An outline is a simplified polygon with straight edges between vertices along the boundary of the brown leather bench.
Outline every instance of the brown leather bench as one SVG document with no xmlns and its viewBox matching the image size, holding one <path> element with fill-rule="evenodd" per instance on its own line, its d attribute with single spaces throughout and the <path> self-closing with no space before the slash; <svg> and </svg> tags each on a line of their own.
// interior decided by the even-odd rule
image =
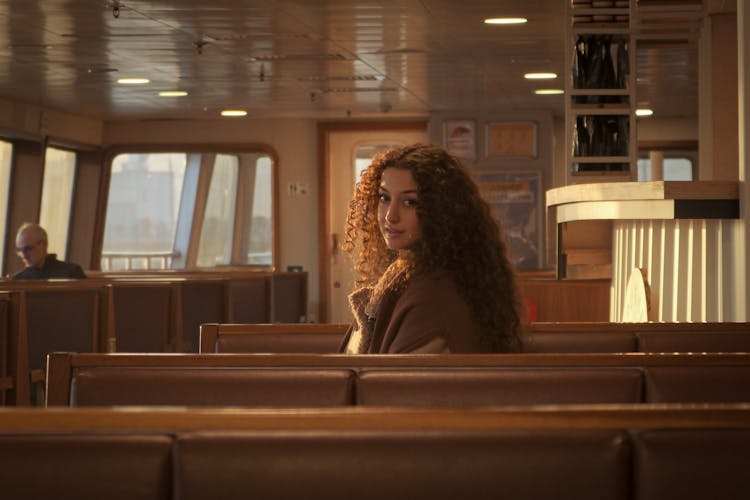
<svg viewBox="0 0 750 500">
<path fill-rule="evenodd" d="M 11 320 L 7 325 L 6 338 L 7 353 L 5 357 L 7 370 L 14 380 L 14 388 L 9 393 L 9 403 L 19 405 L 44 404 L 44 378 L 46 354 L 56 350 L 75 350 L 83 352 L 102 352 L 112 344 L 112 334 L 108 322 L 108 308 L 104 285 L 86 280 L 49 281 L 22 281 L 5 284 L 11 298 L 9 303 Z"/>
<path fill-rule="evenodd" d="M 250 495 L 265 498 L 494 498 L 625 499 L 698 498 L 747 499 L 748 489 L 744 475 L 750 459 L 750 405 L 709 405 L 693 406 L 661 405 L 582 405 L 453 410 L 430 410 L 365 408 L 276 410 L 162 409 L 127 408 L 35 409 L 10 408 L 0 411 L 0 480 L 5 498 L 240 498 Z"/>
<path fill-rule="evenodd" d="M 12 294 L 9 292 L 0 292 L 0 406 L 6 405 L 6 393 L 14 388 L 13 377 L 9 369 L 8 344 L 8 335 L 11 330 L 11 316 L 13 308 L 12 301 Z"/>
<path fill-rule="evenodd" d="M 434 381 L 441 375 L 439 369 L 467 372 L 445 377 L 445 388 L 452 387 L 457 398 L 464 390 L 467 396 L 474 390 L 478 399 L 484 393 L 475 382 L 484 380 L 498 388 L 493 400 L 485 393 L 489 405 L 508 392 L 507 402 L 575 402 L 577 397 L 585 397 L 584 401 L 590 402 L 600 397 L 604 402 L 633 401 L 641 392 L 640 370 L 660 367 L 689 369 L 699 378 L 702 370 L 722 370 L 726 368 L 750 369 L 750 356 L 727 354 L 684 355 L 672 354 L 588 354 L 445 355 L 371 355 L 365 356 L 281 354 L 274 355 L 248 354 L 165 355 L 151 354 L 89 354 L 53 353 L 48 358 L 47 405 L 70 405 L 72 401 L 94 402 L 83 397 L 82 390 L 94 387 L 103 404 L 118 404 L 114 398 L 129 398 L 140 392 L 148 397 L 151 404 L 156 404 L 158 396 L 169 402 L 179 396 L 179 404 L 188 404 L 190 398 L 202 405 L 208 397 L 190 389 L 201 377 L 227 395 L 221 404 L 232 405 L 231 394 L 240 389 L 232 385 L 241 380 L 248 384 L 264 373 L 277 373 L 283 388 L 289 387 L 289 406 L 302 406 L 291 402 L 293 398 L 304 398 L 305 387 L 300 381 L 306 372 L 337 370 L 356 372 L 368 370 L 401 370 L 401 374 L 393 379 L 405 384 L 394 393 L 407 394 L 407 389 L 419 393 L 419 378 L 437 394 L 443 382 Z M 513 388 L 522 383 L 529 389 L 538 384 L 536 389 L 525 394 Z M 95 381 L 95 385 L 79 385 L 89 379 L 77 380 L 82 374 Z M 572 389 L 574 382 L 582 393 L 578 396 Z M 373 378 L 385 376 L 373 374 Z"/>
<path fill-rule="evenodd" d="M 652 331 L 636 333 L 638 348 L 639 352 L 743 352 L 750 353 L 750 330 L 746 331 L 710 331 L 706 332 L 690 331 Z"/>
<path fill-rule="evenodd" d="M 705 366 L 700 368 L 684 366 L 645 367 L 645 401 L 652 403 L 687 403 L 750 402 L 750 366 Z"/>
<path fill-rule="evenodd" d="M 737 500 L 750 498 L 750 483 L 746 478 L 750 465 L 750 426 L 734 429 L 712 429 L 708 426 L 702 429 L 656 429 L 637 432 L 632 436 L 634 459 L 634 499 L 639 500 L 660 500 L 668 498 L 678 498 L 682 500 L 700 500 L 709 498 Z"/>
<path fill-rule="evenodd" d="M 629 453 L 625 432 L 618 430 L 500 430 L 477 432 L 456 431 L 412 432 L 381 430 L 355 431 L 325 429 L 306 432 L 200 432 L 179 435 L 177 439 L 176 474 L 180 479 L 181 498 L 185 500 L 211 498 L 242 498 L 249 494 L 266 499 L 302 498 L 328 500 L 402 498 L 417 499 L 454 498 L 491 499 L 501 498 L 546 499 L 552 498 L 599 499 L 628 499 L 628 473 Z"/>
<path fill-rule="evenodd" d="M 750 322 L 648 322 L 644 323 L 626 322 L 622 323 L 616 322 L 573 322 L 533 322 L 526 326 L 529 332 L 611 332 L 615 331 L 636 332 L 662 331 L 685 332 L 750 332 Z"/>
<path fill-rule="evenodd" d="M 324 324 L 304 323 L 266 323 L 264 324 L 204 324 L 200 326 L 200 353 L 209 353 L 337 353 L 339 348 L 350 325 L 331 323 Z"/>
<path fill-rule="evenodd" d="M 147 499 L 160 500 L 169 500 L 173 498 L 173 440 L 172 436 L 120 432 L 113 430 L 108 433 L 81 432 L 0 434 L 0 494 L 3 498 L 14 499 L 48 498 L 63 499 L 95 498 L 117 500 Z"/>
<path fill-rule="evenodd" d="M 95 406 L 152 405 L 262 407 L 330 407 L 351 405 L 354 401 L 354 372 L 344 369 L 250 369 L 224 368 L 209 370 L 198 368 L 162 368 L 153 367 L 93 367 L 74 369 L 70 383 L 69 405 L 74 407 Z"/>
<path fill-rule="evenodd" d="M 445 407 L 468 407 L 502 405 L 573 404 L 594 403 L 639 403 L 643 401 L 642 373 L 639 368 L 550 368 L 546 369 L 502 368 L 491 369 L 451 368 L 436 368 L 432 369 L 401 369 L 361 370 L 357 376 L 357 405 L 374 406 L 410 406 L 430 408 Z"/>
<path fill-rule="evenodd" d="M 537 332 L 526 332 L 521 335 L 522 352 L 529 353 L 601 353 L 636 352 L 636 333 L 624 331 L 572 331 L 550 332 L 541 331 Z"/>
<path fill-rule="evenodd" d="M 677 330 L 672 324 L 663 331 L 654 328 L 650 331 L 637 331 L 641 324 L 625 328 L 620 325 L 608 331 L 604 325 L 596 323 L 588 327 L 579 324 L 580 331 L 569 330 L 560 325 L 560 330 L 535 330 L 533 325 L 521 334 L 522 353 L 602 353 L 647 352 L 750 352 L 750 331 L 701 331 L 714 328 L 715 324 L 703 324 L 699 327 L 685 326 L 686 330 Z M 337 351 L 349 326 L 345 324 L 203 324 L 200 328 L 201 343 L 200 352 L 243 353 L 333 353 Z M 745 323 L 722 325 L 726 328 L 744 328 Z"/>
</svg>

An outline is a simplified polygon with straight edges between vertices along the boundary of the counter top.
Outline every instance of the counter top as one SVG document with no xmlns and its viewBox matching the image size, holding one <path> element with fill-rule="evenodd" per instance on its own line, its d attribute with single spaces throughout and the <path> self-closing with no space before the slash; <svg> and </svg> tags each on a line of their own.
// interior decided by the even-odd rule
<svg viewBox="0 0 750 500">
<path fill-rule="evenodd" d="M 712 218 L 730 219 L 739 218 L 739 184 L 735 181 L 651 181 L 649 182 L 622 182 L 579 184 L 550 189 L 546 193 L 546 205 L 557 209 L 557 223 L 579 220 L 614 219 L 689 219 Z"/>
</svg>

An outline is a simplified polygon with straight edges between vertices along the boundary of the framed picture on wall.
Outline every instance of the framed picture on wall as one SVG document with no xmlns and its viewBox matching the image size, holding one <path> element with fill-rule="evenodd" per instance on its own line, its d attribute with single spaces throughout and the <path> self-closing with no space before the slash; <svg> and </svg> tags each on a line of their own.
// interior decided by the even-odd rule
<svg viewBox="0 0 750 500">
<path fill-rule="evenodd" d="M 475 122 L 472 120 L 446 120 L 443 125 L 444 139 L 444 144 L 446 149 L 450 154 L 471 162 L 476 161 L 476 133 Z"/>
<path fill-rule="evenodd" d="M 500 122 L 487 124 L 486 137 L 486 158 L 537 158 L 537 124 L 534 122 Z"/>
<path fill-rule="evenodd" d="M 543 252 L 542 246 L 544 230 L 543 220 L 542 191 L 541 173 L 536 171 L 514 171 L 496 170 L 475 173 L 475 178 L 484 199 L 489 203 L 493 216 L 501 223 L 509 248 L 510 258 L 517 270 L 529 270 L 541 268 Z"/>
</svg>

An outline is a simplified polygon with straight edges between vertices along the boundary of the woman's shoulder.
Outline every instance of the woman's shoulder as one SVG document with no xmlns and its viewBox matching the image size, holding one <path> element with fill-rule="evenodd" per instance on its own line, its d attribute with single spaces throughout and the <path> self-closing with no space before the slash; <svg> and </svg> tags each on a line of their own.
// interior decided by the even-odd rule
<svg viewBox="0 0 750 500">
<path fill-rule="evenodd" d="M 410 279 L 402 296 L 405 303 L 413 306 L 422 304 L 427 305 L 432 309 L 439 308 L 446 308 L 451 310 L 462 309 L 468 309 L 468 305 L 465 300 L 459 292 L 456 282 L 450 273 L 444 272 L 436 272 L 427 274 Z"/>
</svg>

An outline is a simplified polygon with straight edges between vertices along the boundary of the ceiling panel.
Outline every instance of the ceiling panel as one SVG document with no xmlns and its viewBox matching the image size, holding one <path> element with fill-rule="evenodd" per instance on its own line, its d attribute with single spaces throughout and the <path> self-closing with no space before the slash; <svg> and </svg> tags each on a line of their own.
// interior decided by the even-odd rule
<svg viewBox="0 0 750 500">
<path fill-rule="evenodd" d="M 0 97 L 67 110 L 107 120 L 134 118 L 198 118 L 216 116 L 223 107 L 245 107 L 251 116 L 352 117 L 403 116 L 426 116 L 429 112 L 457 110 L 467 113 L 489 109 L 544 109 L 562 117 L 564 96 L 534 96 L 535 87 L 563 87 L 562 75 L 566 57 L 564 0 L 326 0 L 120 0 L 3 0 L 0 9 Z M 695 43 L 652 45 L 638 51 L 639 101 L 650 102 L 661 116 L 697 115 L 697 48 Z M 484 17 L 527 16 L 527 25 L 504 27 L 484 25 Z M 556 81 L 536 83 L 522 79 L 528 71 L 551 71 L 560 75 Z M 115 81 L 124 76 L 143 76 L 152 80 L 147 86 L 123 87 Z M 157 96 L 158 90 L 185 89 L 189 97 L 165 99 Z M 708 10 L 733 11 L 734 2 L 711 0 Z M 114 5 L 119 4 L 119 16 L 113 14 Z"/>
</svg>

